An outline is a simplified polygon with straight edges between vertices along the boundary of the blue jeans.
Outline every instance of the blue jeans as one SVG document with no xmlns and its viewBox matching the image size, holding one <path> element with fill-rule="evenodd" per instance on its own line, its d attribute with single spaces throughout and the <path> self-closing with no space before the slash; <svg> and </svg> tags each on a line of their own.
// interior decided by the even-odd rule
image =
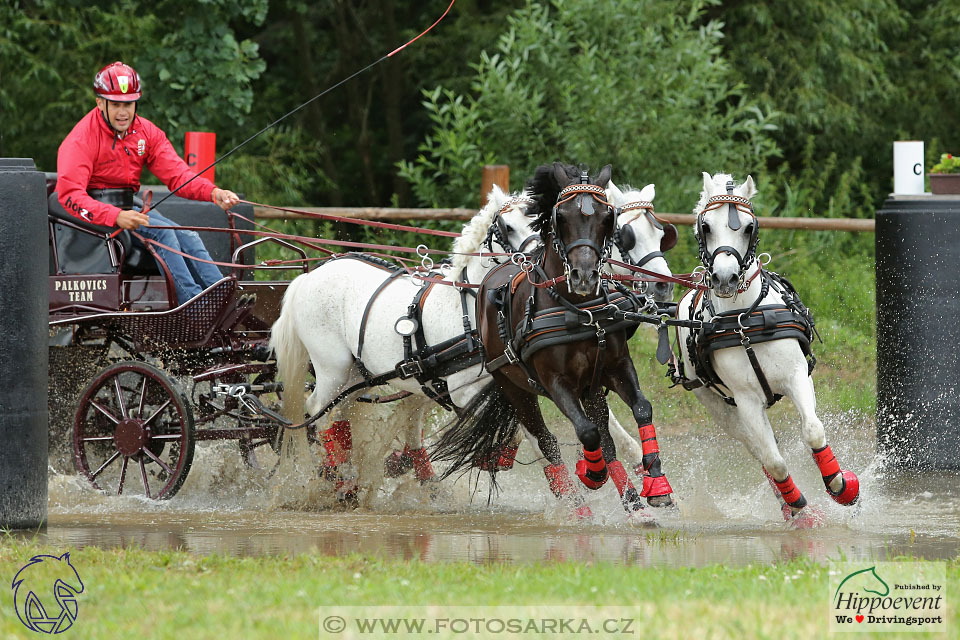
<svg viewBox="0 0 960 640">
<path fill-rule="evenodd" d="M 157 253 L 165 261 L 174 281 L 179 304 L 182 304 L 222 278 L 222 274 L 216 265 L 189 259 L 158 246 L 153 246 Z M 144 237 L 171 247 L 191 256 L 206 260 L 213 260 L 196 232 L 188 230 L 154 229 L 153 226 L 180 226 L 151 209 L 148 213 L 151 226 L 141 226 L 136 231 Z"/>
</svg>

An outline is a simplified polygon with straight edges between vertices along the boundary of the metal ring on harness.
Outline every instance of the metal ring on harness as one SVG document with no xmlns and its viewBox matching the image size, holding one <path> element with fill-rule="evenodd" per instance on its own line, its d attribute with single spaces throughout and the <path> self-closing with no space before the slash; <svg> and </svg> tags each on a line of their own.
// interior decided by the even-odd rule
<svg viewBox="0 0 960 640">
<path fill-rule="evenodd" d="M 526 256 L 522 253 L 517 252 L 512 255 L 510 259 L 511 263 L 517 266 L 521 266 L 526 260 Z"/>
<path fill-rule="evenodd" d="M 534 264 L 531 260 L 527 260 L 519 265 L 521 270 L 529 275 L 534 270 Z"/>
<path fill-rule="evenodd" d="M 416 252 L 419 257 L 421 257 L 421 267 L 428 272 L 432 270 L 434 266 L 434 262 L 428 253 L 429 249 L 426 245 L 421 244 L 416 247 Z"/>
<path fill-rule="evenodd" d="M 594 317 L 592 313 L 589 309 L 581 309 L 581 311 L 585 313 L 589 316 L 589 321 L 584 324 L 590 325 L 592 325 L 596 324 Z"/>
<path fill-rule="evenodd" d="M 741 332 L 746 329 L 746 327 L 742 322 L 742 318 L 745 314 L 746 312 L 742 313 L 740 313 L 737 317 L 737 321 L 739 326 L 741 330 Z"/>
<path fill-rule="evenodd" d="M 772 262 L 772 255 L 766 252 L 763 252 L 758 255 L 756 259 L 762 266 L 766 266 Z M 763 256 L 767 256 L 767 260 L 763 262 Z"/>
</svg>

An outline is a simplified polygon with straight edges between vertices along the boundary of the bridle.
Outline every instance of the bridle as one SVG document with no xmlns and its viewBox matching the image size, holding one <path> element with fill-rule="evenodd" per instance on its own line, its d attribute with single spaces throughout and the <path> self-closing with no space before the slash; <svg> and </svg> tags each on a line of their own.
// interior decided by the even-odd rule
<svg viewBox="0 0 960 640">
<path fill-rule="evenodd" d="M 522 203 L 531 204 L 535 202 L 532 198 L 520 195 L 511 197 L 503 204 L 494 216 L 494 221 L 489 227 L 484 244 L 492 254 L 496 252 L 493 246 L 494 239 L 503 248 L 504 252 L 513 254 L 524 253 L 526 249 L 531 243 L 540 239 L 540 233 L 533 233 L 522 241 L 518 247 L 513 247 L 509 240 L 509 229 L 502 216 L 509 208 Z M 499 263 L 495 257 L 494 262 Z"/>
<path fill-rule="evenodd" d="M 758 240 L 758 229 L 759 225 L 750 199 L 733 194 L 733 181 L 728 181 L 726 186 L 727 193 L 710 197 L 697 217 L 696 224 L 696 234 L 698 242 L 700 259 L 705 269 L 704 276 L 704 285 L 712 287 L 711 278 L 716 257 L 723 252 L 733 256 L 737 261 L 739 266 L 738 275 L 742 287 L 746 271 L 755 259 Z M 728 209 L 728 227 L 735 231 L 741 228 L 739 212 L 747 213 L 753 218 L 751 235 L 746 253 L 742 255 L 733 247 L 726 245 L 719 246 L 711 252 L 707 247 L 706 235 L 703 230 L 705 213 L 721 208 L 726 205 Z"/>
<path fill-rule="evenodd" d="M 597 255 L 597 271 L 609 254 L 610 249 L 613 243 L 614 229 L 616 222 L 616 208 L 606 200 L 606 192 L 601 186 L 590 184 L 588 174 L 584 171 L 580 177 L 579 183 L 564 187 L 559 193 L 551 213 L 551 225 L 549 231 L 555 249 L 563 262 L 564 272 L 568 287 L 568 292 L 572 291 L 570 282 L 571 268 L 569 261 L 569 253 L 578 247 L 585 246 L 593 250 Z M 568 244 L 564 243 L 559 231 L 558 218 L 558 207 L 576 198 L 576 204 L 581 215 L 591 216 L 596 214 L 595 202 L 605 207 L 613 214 L 610 231 L 605 234 L 604 247 L 600 246 L 592 240 L 585 238 L 581 238 Z"/>
<path fill-rule="evenodd" d="M 620 215 L 636 210 L 640 212 L 618 227 L 614 234 L 614 242 L 621 254 L 622 260 L 633 267 L 642 267 L 647 263 L 657 257 L 665 258 L 664 253 L 676 245 L 678 234 L 675 226 L 669 223 L 665 224 L 654 214 L 654 208 L 651 201 L 637 201 L 626 204 L 615 212 L 618 219 Z M 629 253 L 636 245 L 636 235 L 631 224 L 644 215 L 653 227 L 664 232 L 659 250 L 652 251 L 635 261 L 631 257 Z"/>
</svg>

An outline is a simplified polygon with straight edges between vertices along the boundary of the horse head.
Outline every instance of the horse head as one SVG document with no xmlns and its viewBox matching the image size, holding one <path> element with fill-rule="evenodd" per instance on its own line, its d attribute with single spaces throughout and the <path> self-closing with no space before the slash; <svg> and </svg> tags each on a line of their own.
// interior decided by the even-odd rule
<svg viewBox="0 0 960 640">
<path fill-rule="evenodd" d="M 576 167 L 557 162 L 550 166 L 539 166 L 527 187 L 538 196 L 538 217 L 533 227 L 539 231 L 561 262 L 569 292 L 581 297 L 597 293 L 600 286 L 600 268 L 609 251 L 613 238 L 616 217 L 613 206 L 606 200 L 605 186 L 610 180 L 612 170 L 610 165 L 605 166 L 598 174 L 592 177 Z"/>
<path fill-rule="evenodd" d="M 477 256 L 470 254 L 487 253 L 516 253 L 529 252 L 538 244 L 540 236 L 532 227 L 534 220 L 528 213 L 528 208 L 535 203 L 531 194 L 524 192 L 512 195 L 506 193 L 499 187 L 494 185 L 483 208 L 465 226 L 460 237 L 455 241 L 453 249 L 455 254 L 452 264 L 453 271 L 458 274 Z M 491 265 L 485 257 L 481 262 L 489 266 L 502 262 L 504 258 L 494 258 Z"/>
<path fill-rule="evenodd" d="M 653 184 L 649 184 L 639 191 L 626 185 L 621 189 L 611 181 L 607 186 L 607 196 L 618 212 L 614 242 L 615 248 L 623 262 L 669 277 L 672 273 L 667 264 L 664 253 L 676 245 L 678 234 L 675 226 L 664 222 L 655 216 L 652 202 L 655 196 L 655 188 Z M 643 282 L 640 289 L 641 293 L 650 293 L 657 302 L 672 301 L 674 284 L 669 282 L 659 281 L 657 282 Z"/>
<path fill-rule="evenodd" d="M 755 260 L 758 235 L 758 222 L 754 213 L 751 199 L 757 192 L 752 177 L 748 176 L 744 183 L 736 185 L 730 175 L 718 173 L 712 176 L 704 171 L 703 176 L 703 190 L 694 212 L 697 216 L 695 232 L 699 245 L 700 258 L 705 270 L 705 282 L 719 298 L 729 298 L 735 296 L 744 284 L 746 271 Z"/>
</svg>

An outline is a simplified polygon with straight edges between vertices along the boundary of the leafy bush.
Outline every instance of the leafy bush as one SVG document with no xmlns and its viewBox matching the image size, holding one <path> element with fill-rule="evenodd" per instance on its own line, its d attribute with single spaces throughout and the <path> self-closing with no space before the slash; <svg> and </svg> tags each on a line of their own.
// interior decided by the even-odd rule
<svg viewBox="0 0 960 640">
<path fill-rule="evenodd" d="M 744 90 L 720 53 L 721 25 L 717 20 L 697 27 L 705 3 L 694 0 L 675 2 L 663 0 L 531 0 L 511 16 L 494 52 L 482 53 L 469 95 L 438 87 L 423 94 L 434 128 L 421 145 L 416 160 L 400 163 L 400 173 L 411 183 L 416 197 L 426 206 L 476 206 L 482 165 L 492 163 L 511 165 L 513 187 L 518 188 L 537 165 L 558 160 L 594 165 L 614 164 L 614 181 L 635 184 L 657 182 L 659 209 L 686 208 L 687 194 L 700 183 L 700 171 L 731 167 L 756 172 L 779 152 L 772 138 L 777 114 L 763 112 Z"/>
</svg>

